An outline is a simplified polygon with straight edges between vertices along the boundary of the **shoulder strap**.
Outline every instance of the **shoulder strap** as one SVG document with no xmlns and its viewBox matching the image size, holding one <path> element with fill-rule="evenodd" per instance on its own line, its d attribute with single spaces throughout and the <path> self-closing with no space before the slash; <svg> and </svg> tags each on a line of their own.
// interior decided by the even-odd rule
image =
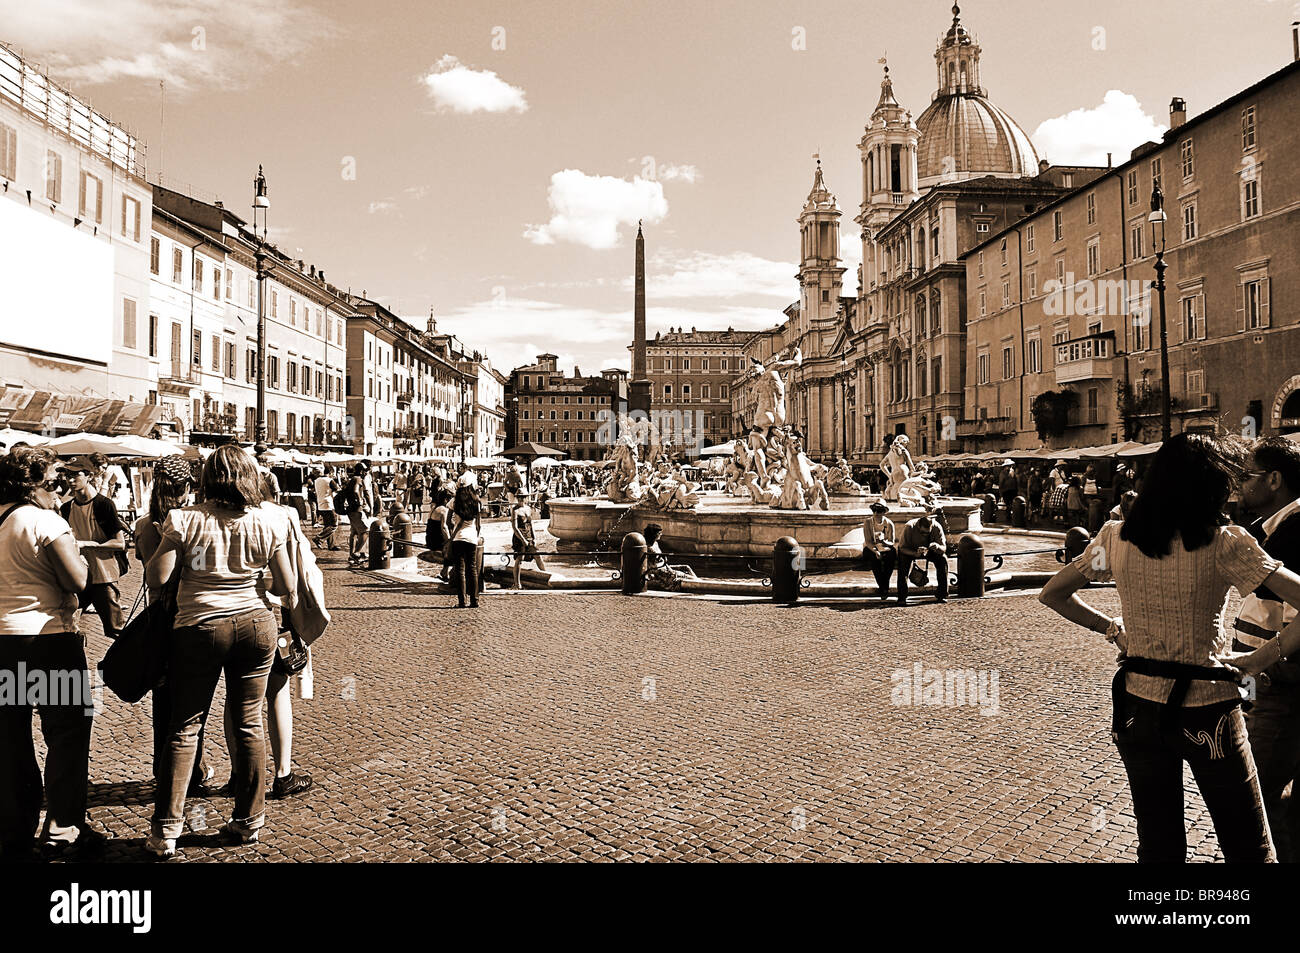
<svg viewBox="0 0 1300 953">
<path fill-rule="evenodd" d="M 0 526 L 2 526 L 6 519 L 15 511 L 25 506 L 34 505 L 23 501 L 19 501 L 10 508 L 0 515 Z"/>
</svg>

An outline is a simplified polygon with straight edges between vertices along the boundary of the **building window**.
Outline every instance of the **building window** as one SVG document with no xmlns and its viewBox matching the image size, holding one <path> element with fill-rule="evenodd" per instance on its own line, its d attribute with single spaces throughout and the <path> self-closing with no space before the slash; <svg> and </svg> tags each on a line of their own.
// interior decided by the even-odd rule
<svg viewBox="0 0 1300 953">
<path fill-rule="evenodd" d="M 1197 235 L 1196 210 L 1196 202 L 1185 204 L 1182 209 L 1183 227 L 1183 241 L 1189 241 L 1195 239 Z"/>
<path fill-rule="evenodd" d="M 62 160 L 60 154 L 52 150 L 47 150 L 46 165 L 46 199 L 55 203 L 62 203 Z"/>
<path fill-rule="evenodd" d="M 199 330 L 192 331 L 192 344 L 193 348 L 192 355 L 192 366 L 202 366 L 202 334 Z"/>
<path fill-rule="evenodd" d="M 1067 172 L 1062 174 L 1062 186 L 1068 189 L 1073 187 L 1073 173 Z"/>
<path fill-rule="evenodd" d="M 986 294 L 984 291 L 980 291 L 978 296 L 979 308 L 979 316 L 984 317 L 986 314 Z"/>
<path fill-rule="evenodd" d="M 124 195 L 122 213 L 122 236 L 129 237 L 136 242 L 140 242 L 141 225 L 140 202 L 135 198 Z"/>
<path fill-rule="evenodd" d="M 1095 239 L 1087 245 L 1087 272 L 1090 277 L 1097 275 L 1100 271 L 1099 241 Z"/>
<path fill-rule="evenodd" d="M 279 389 L 279 358 L 276 356 L 267 356 L 266 361 L 268 386 Z"/>
<path fill-rule="evenodd" d="M 1133 343 L 1133 351 L 1147 350 L 1150 346 L 1150 323 L 1149 312 L 1143 308 L 1132 313 Z"/>
<path fill-rule="evenodd" d="M 213 268 L 213 300 L 220 300 L 221 294 L 221 284 L 222 270 L 220 265 L 214 263 Z"/>
<path fill-rule="evenodd" d="M 703 392 L 702 396 L 703 400 L 707 401 L 711 399 L 711 395 L 710 394 L 711 388 L 709 384 L 703 384 Z"/>
<path fill-rule="evenodd" d="M 220 337 L 215 334 L 211 336 L 211 369 L 214 371 L 220 371 L 221 347 Z"/>
<path fill-rule="evenodd" d="M 1256 146 L 1255 106 L 1251 105 L 1244 108 L 1241 115 L 1242 147 L 1243 152 L 1249 151 Z"/>
<path fill-rule="evenodd" d="M 235 380 L 237 375 L 237 352 L 236 345 L 231 342 L 226 342 L 226 377 L 231 380 Z"/>
<path fill-rule="evenodd" d="M 1058 290 L 1062 290 L 1064 287 L 1066 273 L 1064 257 L 1055 259 L 1056 273 L 1056 277 L 1059 284 Z"/>
<path fill-rule="evenodd" d="M 1185 340 L 1200 340 L 1205 338 L 1205 321 L 1202 306 L 1202 296 L 1198 294 L 1181 298 L 1181 304 L 1183 335 Z"/>
<path fill-rule="evenodd" d="M 1002 363 L 1003 379 L 1010 379 L 1013 375 L 1014 366 L 1013 357 L 1013 348 L 1008 344 L 1004 344 L 1002 350 Z"/>
<path fill-rule="evenodd" d="M 1026 247 L 1027 251 L 1032 252 L 1035 250 L 1035 228 L 1034 224 L 1028 224 L 1026 227 Z"/>
<path fill-rule="evenodd" d="M 225 270 L 225 296 L 226 300 L 231 300 L 233 287 L 233 271 L 228 266 Z"/>
<path fill-rule="evenodd" d="M 672 395 L 672 384 L 665 384 L 663 388 L 664 399 L 670 399 Z"/>
<path fill-rule="evenodd" d="M 14 128 L 4 123 L 0 123 L 0 175 L 9 180 L 16 180 L 17 144 L 17 134 Z"/>
<path fill-rule="evenodd" d="M 123 298 L 123 347 L 135 349 L 137 344 L 136 321 L 136 302 L 129 298 Z"/>
<path fill-rule="evenodd" d="M 1005 280 L 1002 283 L 1002 306 L 1004 309 L 1010 307 L 1011 303 L 1010 285 L 1009 281 Z"/>
<path fill-rule="evenodd" d="M 179 375 L 182 362 L 182 328 L 179 323 L 173 322 L 171 328 L 170 351 L 172 370 L 172 375 Z"/>
<path fill-rule="evenodd" d="M 174 247 L 172 259 L 172 282 L 179 285 L 182 281 L 183 271 L 183 253 L 180 247 Z"/>
<path fill-rule="evenodd" d="M 1035 334 L 1027 339 L 1027 373 L 1041 373 L 1042 369 L 1042 349 L 1041 338 Z"/>
<path fill-rule="evenodd" d="M 80 181 L 79 215 L 84 219 L 92 219 L 97 224 L 102 224 L 103 198 L 101 179 L 87 172 L 82 170 Z"/>
<path fill-rule="evenodd" d="M 989 233 L 989 224 L 985 222 L 979 222 L 976 226 L 976 233 Z"/>
<path fill-rule="evenodd" d="M 1180 152 L 1182 176 L 1185 182 L 1191 179 L 1194 174 L 1193 142 L 1191 138 L 1183 139 L 1180 145 Z"/>
<path fill-rule="evenodd" d="M 1036 269 L 1032 268 L 1026 272 L 1027 283 L 1029 288 L 1029 296 L 1031 299 L 1037 296 L 1038 292 L 1038 288 L 1036 274 Z"/>
<path fill-rule="evenodd" d="M 977 366 L 978 376 L 978 383 L 982 384 L 989 383 L 990 365 L 990 356 L 988 350 L 981 350 L 978 354 Z"/>
<path fill-rule="evenodd" d="M 150 266 L 150 272 L 154 275 L 159 275 L 160 271 L 160 238 L 156 237 L 151 237 Z"/>
<path fill-rule="evenodd" d="M 1260 213 L 1259 186 L 1258 173 L 1256 169 L 1256 177 L 1249 179 L 1243 179 L 1242 186 L 1242 220 L 1257 217 Z"/>
<path fill-rule="evenodd" d="M 1087 224 L 1092 225 L 1096 223 L 1096 197 L 1095 192 L 1089 192 L 1086 197 L 1086 210 Z"/>
<path fill-rule="evenodd" d="M 256 378 L 256 373 L 257 353 L 254 348 L 246 348 L 246 381 L 254 381 Z"/>
<path fill-rule="evenodd" d="M 1130 229 L 1131 251 L 1131 255 L 1134 260 L 1139 259 L 1143 257 L 1144 239 L 1144 229 L 1142 223 L 1132 224 Z"/>
<path fill-rule="evenodd" d="M 984 277 L 985 272 L 984 269 L 984 252 L 980 251 L 977 256 L 977 277 Z"/>
<path fill-rule="evenodd" d="M 1153 187 L 1161 185 L 1162 161 L 1160 157 L 1156 157 L 1151 160 L 1150 166 Z"/>
<path fill-rule="evenodd" d="M 1059 242 L 1063 236 L 1063 218 L 1061 210 L 1053 211 L 1053 242 Z"/>
<path fill-rule="evenodd" d="M 1138 201 L 1138 182 L 1137 169 L 1129 171 L 1127 175 L 1128 201 L 1129 205 L 1135 205 Z"/>
<path fill-rule="evenodd" d="M 1000 243 L 1001 263 L 1004 267 L 1008 262 L 1007 238 L 1003 238 Z"/>
<path fill-rule="evenodd" d="M 278 317 L 278 295 L 276 290 L 272 289 L 270 294 L 271 310 L 271 317 Z"/>
<path fill-rule="evenodd" d="M 289 301 L 290 307 L 290 322 L 291 326 L 296 326 L 297 308 L 297 304 L 296 299 L 290 297 Z"/>
<path fill-rule="evenodd" d="M 201 293 L 203 281 L 203 266 L 202 261 L 195 255 L 193 263 L 193 274 L 192 287 L 193 291 Z"/>
<path fill-rule="evenodd" d="M 156 314 L 150 314 L 149 319 L 149 341 L 148 352 L 150 357 L 157 357 L 158 353 L 158 328 L 159 322 Z"/>
<path fill-rule="evenodd" d="M 1244 282 L 1242 286 L 1243 294 L 1243 302 L 1246 330 L 1254 330 L 1269 326 L 1268 286 L 1268 279 L 1261 278 Z"/>
<path fill-rule="evenodd" d="M 255 297 L 256 293 L 255 288 L 256 282 L 254 278 L 250 277 L 246 282 L 247 294 L 247 308 L 252 309 L 256 306 Z"/>
</svg>

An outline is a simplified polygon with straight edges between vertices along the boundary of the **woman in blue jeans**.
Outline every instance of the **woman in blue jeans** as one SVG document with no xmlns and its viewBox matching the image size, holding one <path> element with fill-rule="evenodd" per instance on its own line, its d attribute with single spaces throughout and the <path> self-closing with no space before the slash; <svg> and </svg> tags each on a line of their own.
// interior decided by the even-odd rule
<svg viewBox="0 0 1300 953">
<path fill-rule="evenodd" d="M 1126 519 L 1107 522 L 1090 545 L 1044 587 L 1039 600 L 1069 620 L 1103 634 L 1122 650 L 1113 688 L 1113 736 L 1127 772 L 1138 831 L 1140 862 L 1184 862 L 1186 850 L 1182 766 L 1187 762 L 1210 813 L 1226 862 L 1273 862 L 1275 858 L 1254 761 L 1248 744 L 1237 681 L 1240 673 L 1255 674 L 1300 645 L 1300 629 L 1289 629 L 1258 652 L 1235 658 L 1230 655 L 1232 637 L 1221 624 L 1230 586 L 1248 594 L 1264 582 L 1281 598 L 1300 607 L 1300 578 L 1269 557 L 1243 526 L 1227 525 L 1222 512 L 1236 482 L 1244 476 L 1245 448 L 1236 441 L 1183 432 L 1164 442 Z M 1115 580 L 1123 617 L 1114 619 L 1089 607 L 1075 594 L 1088 583 Z"/>
<path fill-rule="evenodd" d="M 236 749 L 230 753 L 235 784 L 233 817 L 220 831 L 222 839 L 239 843 L 256 842 L 265 820 L 265 748 L 261 708 L 276 642 L 276 622 L 257 591 L 258 574 L 269 568 L 272 594 L 283 597 L 293 589 L 293 572 L 286 553 L 284 523 L 270 519 L 260 507 L 263 495 L 255 461 L 237 445 L 217 449 L 204 464 L 200 484 L 203 503 L 170 511 L 161 529 L 162 540 L 146 571 L 148 587 L 157 590 L 179 572 L 177 612 L 172 635 L 167 675 L 173 696 L 164 770 L 160 780 L 147 851 L 162 857 L 173 856 L 184 825 L 184 805 L 201 727 L 206 721 L 218 679 L 224 671 L 227 688 L 226 705 L 237 713 Z"/>
</svg>

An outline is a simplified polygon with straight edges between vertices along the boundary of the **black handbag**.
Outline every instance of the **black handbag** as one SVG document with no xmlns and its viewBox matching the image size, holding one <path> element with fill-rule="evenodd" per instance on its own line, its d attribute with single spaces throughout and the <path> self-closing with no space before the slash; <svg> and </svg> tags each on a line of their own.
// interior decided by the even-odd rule
<svg viewBox="0 0 1300 953">
<path fill-rule="evenodd" d="M 287 628 L 278 633 L 276 648 L 272 663 L 272 670 L 286 677 L 298 674 L 306 667 L 310 659 L 309 648 L 292 628 Z"/>
<path fill-rule="evenodd" d="M 101 682 L 126 703 L 136 703 L 162 682 L 166 675 L 171 635 L 176 612 L 175 600 L 170 594 L 149 604 L 126 625 L 109 647 L 99 665 Z"/>
</svg>

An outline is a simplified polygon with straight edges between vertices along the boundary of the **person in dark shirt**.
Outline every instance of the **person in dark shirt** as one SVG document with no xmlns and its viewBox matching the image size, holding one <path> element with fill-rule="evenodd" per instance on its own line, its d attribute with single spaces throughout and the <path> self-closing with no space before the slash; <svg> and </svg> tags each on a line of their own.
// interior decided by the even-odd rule
<svg viewBox="0 0 1300 953">
<path fill-rule="evenodd" d="M 935 565 L 937 574 L 936 589 L 936 600 L 941 603 L 946 602 L 948 589 L 948 568 L 946 552 L 946 540 L 944 532 L 937 519 L 938 511 L 932 510 L 905 524 L 898 547 L 898 604 L 906 605 L 908 590 L 908 574 L 916 560 L 923 558 Z"/>
</svg>

